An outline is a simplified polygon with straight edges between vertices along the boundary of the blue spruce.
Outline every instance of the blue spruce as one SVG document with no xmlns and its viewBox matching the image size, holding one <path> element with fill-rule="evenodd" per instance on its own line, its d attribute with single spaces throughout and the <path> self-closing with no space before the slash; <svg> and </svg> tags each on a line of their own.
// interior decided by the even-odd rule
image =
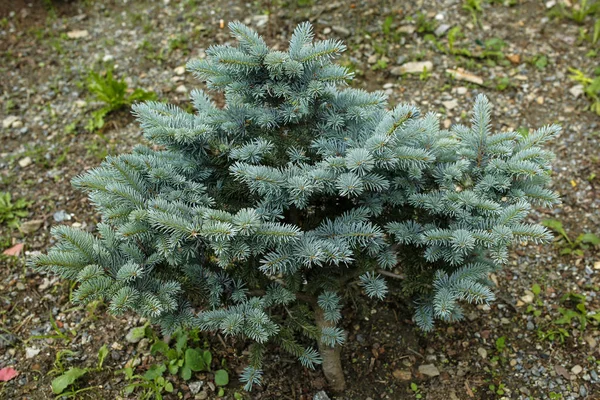
<svg viewBox="0 0 600 400">
<path fill-rule="evenodd" d="M 305 22 L 295 29 L 287 52 L 270 50 L 256 32 L 239 23 L 230 23 L 231 32 L 238 42 L 237 47 L 222 45 L 209 47 L 206 59 L 190 61 L 186 67 L 212 91 L 224 93 L 226 105 L 218 108 L 203 90 L 190 93 L 196 112 L 192 114 L 170 104 L 150 101 L 133 107 L 149 145 L 139 145 L 132 153 L 106 158 L 101 166 L 73 179 L 74 186 L 85 191 L 102 217 L 97 236 L 61 225 L 52 229 L 58 243 L 46 253 L 31 260 L 32 265 L 78 283 L 73 299 L 80 304 L 103 298 L 114 315 L 132 310 L 161 327 L 165 334 L 190 327 L 242 338 L 250 342 L 248 364 L 241 377 L 247 391 L 261 383 L 264 355 L 272 343 L 291 354 L 309 369 L 321 364 L 333 390 L 343 390 L 344 381 L 339 352 L 346 338 L 340 326 L 344 296 L 353 288 L 378 301 L 395 289 L 415 302 L 414 322 L 425 331 L 432 330 L 435 319 L 450 322 L 463 318 L 463 303 L 488 303 L 495 299 L 487 276 L 506 262 L 509 245 L 515 241 L 545 242 L 551 238 L 546 228 L 524 222 L 532 207 L 556 204 L 558 196 L 549 189 L 551 153 L 540 147 L 560 131 L 556 124 L 527 133 L 491 131 L 490 104 L 482 94 L 476 98 L 470 126 L 457 125 L 442 131 L 434 113 L 422 115 L 415 106 L 403 104 L 388 111 L 385 94 L 341 87 L 353 77 L 345 68 L 332 62 L 346 47 L 337 40 L 314 41 L 311 25 Z"/>
</svg>

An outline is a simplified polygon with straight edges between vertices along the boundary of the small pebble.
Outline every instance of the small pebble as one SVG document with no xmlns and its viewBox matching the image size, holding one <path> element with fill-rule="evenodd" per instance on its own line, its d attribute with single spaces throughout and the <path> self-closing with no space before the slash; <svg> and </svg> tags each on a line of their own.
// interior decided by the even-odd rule
<svg viewBox="0 0 600 400">
<path fill-rule="evenodd" d="M 479 347 L 477 350 L 478 354 L 484 359 L 488 358 L 487 357 L 487 352 L 485 348 Z"/>
<path fill-rule="evenodd" d="M 23 168 L 24 168 L 32 164 L 33 163 L 32 159 L 28 156 L 18 161 L 20 167 Z"/>
<path fill-rule="evenodd" d="M 531 331 L 535 329 L 535 327 L 532 321 L 528 321 L 527 324 L 527 330 Z"/>
</svg>

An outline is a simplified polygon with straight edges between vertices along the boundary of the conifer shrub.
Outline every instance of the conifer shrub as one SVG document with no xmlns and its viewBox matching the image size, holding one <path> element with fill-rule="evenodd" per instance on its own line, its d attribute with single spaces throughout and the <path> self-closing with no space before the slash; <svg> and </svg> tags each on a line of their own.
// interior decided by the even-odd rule
<svg viewBox="0 0 600 400">
<path fill-rule="evenodd" d="M 76 303 L 104 299 L 113 315 L 133 311 L 160 326 L 165 334 L 192 327 L 245 339 L 249 344 L 248 364 L 241 377 L 248 390 L 261 382 L 264 355 L 272 345 L 292 354 L 307 368 L 321 364 L 333 390 L 344 388 L 339 351 L 346 338 L 340 324 L 345 295 L 358 289 L 371 299 L 383 299 L 392 289 L 414 302 L 414 322 L 425 331 L 432 330 L 435 319 L 449 322 L 462 319 L 464 303 L 485 303 L 495 300 L 488 274 L 507 262 L 508 246 L 515 241 L 547 242 L 551 236 L 544 227 L 524 222 L 533 205 L 549 206 L 557 202 L 557 195 L 549 189 L 551 153 L 539 147 L 560 132 L 555 124 L 524 135 L 516 132 L 492 132 L 490 117 L 491 105 L 483 95 L 476 97 L 470 126 L 458 125 L 443 131 L 434 113 L 422 115 L 415 106 L 402 104 L 388 111 L 385 93 L 342 88 L 353 76 L 343 67 L 332 62 L 346 47 L 335 40 L 314 41 L 311 25 L 305 22 L 295 29 L 287 52 L 271 50 L 255 32 L 238 22 L 228 26 L 239 44 L 211 46 L 205 59 L 191 60 L 186 67 L 211 90 L 225 94 L 225 107 L 217 107 L 203 91 L 195 90 L 190 94 L 196 113 L 189 113 L 173 105 L 151 101 L 132 107 L 150 145 L 138 145 L 132 153 L 106 158 L 101 166 L 73 179 L 74 186 L 85 191 L 102 217 L 97 236 L 62 225 L 52 229 L 57 242 L 47 253 L 32 258 L 31 265 L 79 283 L 73 297 Z"/>
</svg>

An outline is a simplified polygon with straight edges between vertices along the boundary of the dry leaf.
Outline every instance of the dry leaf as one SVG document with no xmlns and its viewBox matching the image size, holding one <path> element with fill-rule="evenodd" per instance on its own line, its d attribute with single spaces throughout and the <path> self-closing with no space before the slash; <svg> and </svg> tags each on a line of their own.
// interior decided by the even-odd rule
<svg viewBox="0 0 600 400">
<path fill-rule="evenodd" d="M 0 382 L 6 382 L 18 375 L 18 373 L 15 369 L 8 367 L 0 369 Z"/>
<path fill-rule="evenodd" d="M 12 256 L 18 256 L 22 251 L 24 247 L 24 245 L 23 243 L 19 243 L 8 249 L 3 252 L 3 255 Z"/>
</svg>

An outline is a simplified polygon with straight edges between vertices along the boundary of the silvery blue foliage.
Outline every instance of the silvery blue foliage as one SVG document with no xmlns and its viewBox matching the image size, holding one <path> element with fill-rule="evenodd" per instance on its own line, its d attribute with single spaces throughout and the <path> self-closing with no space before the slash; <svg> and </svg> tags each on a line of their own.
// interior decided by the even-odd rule
<svg viewBox="0 0 600 400">
<path fill-rule="evenodd" d="M 215 45 L 206 50 L 207 58 L 189 61 L 187 69 L 205 83 L 208 89 L 224 93 L 226 105 L 218 108 L 202 90 L 191 92 L 194 114 L 165 103 L 149 102 L 134 105 L 134 112 L 151 146 L 138 145 L 132 153 L 107 158 L 101 166 L 73 179 L 73 184 L 86 192 L 103 219 L 95 235 L 60 225 L 53 230 L 58 243 L 46 254 L 35 257 L 31 264 L 79 283 L 73 299 L 83 303 L 98 299 L 105 299 L 114 315 L 132 310 L 160 325 L 166 334 L 180 327 L 222 332 L 223 336 L 237 336 L 251 340 L 249 363 L 242 376 L 248 390 L 260 383 L 266 343 L 273 342 L 299 359 L 304 366 L 312 367 L 322 361 L 318 352 L 309 345 L 312 340 L 331 346 L 342 344 L 346 336 L 339 326 L 343 296 L 350 287 L 361 288 L 370 298 L 381 299 L 395 287 L 416 301 L 415 321 L 422 329 L 431 330 L 435 319 L 450 321 L 462 319 L 461 303 L 486 303 L 495 299 L 486 276 L 507 260 L 507 247 L 516 240 L 545 241 L 551 237 L 543 227 L 523 222 L 533 205 L 547 206 L 557 202 L 557 195 L 548 189 L 552 154 L 540 147 L 560 131 L 554 124 L 525 134 L 491 131 L 490 104 L 482 94 L 476 98 L 470 126 L 458 125 L 443 131 L 435 114 L 422 115 L 416 107 L 402 104 L 388 111 L 385 94 L 340 87 L 353 77 L 344 67 L 331 63 L 346 47 L 334 40 L 313 42 L 312 28 L 307 22 L 296 27 L 287 52 L 270 50 L 256 32 L 237 22 L 229 26 L 239 45 Z M 313 313 L 319 306 L 330 326 L 316 327 Z M 405 279 L 399 282 L 386 282 L 386 273 L 395 268 Z"/>
</svg>

